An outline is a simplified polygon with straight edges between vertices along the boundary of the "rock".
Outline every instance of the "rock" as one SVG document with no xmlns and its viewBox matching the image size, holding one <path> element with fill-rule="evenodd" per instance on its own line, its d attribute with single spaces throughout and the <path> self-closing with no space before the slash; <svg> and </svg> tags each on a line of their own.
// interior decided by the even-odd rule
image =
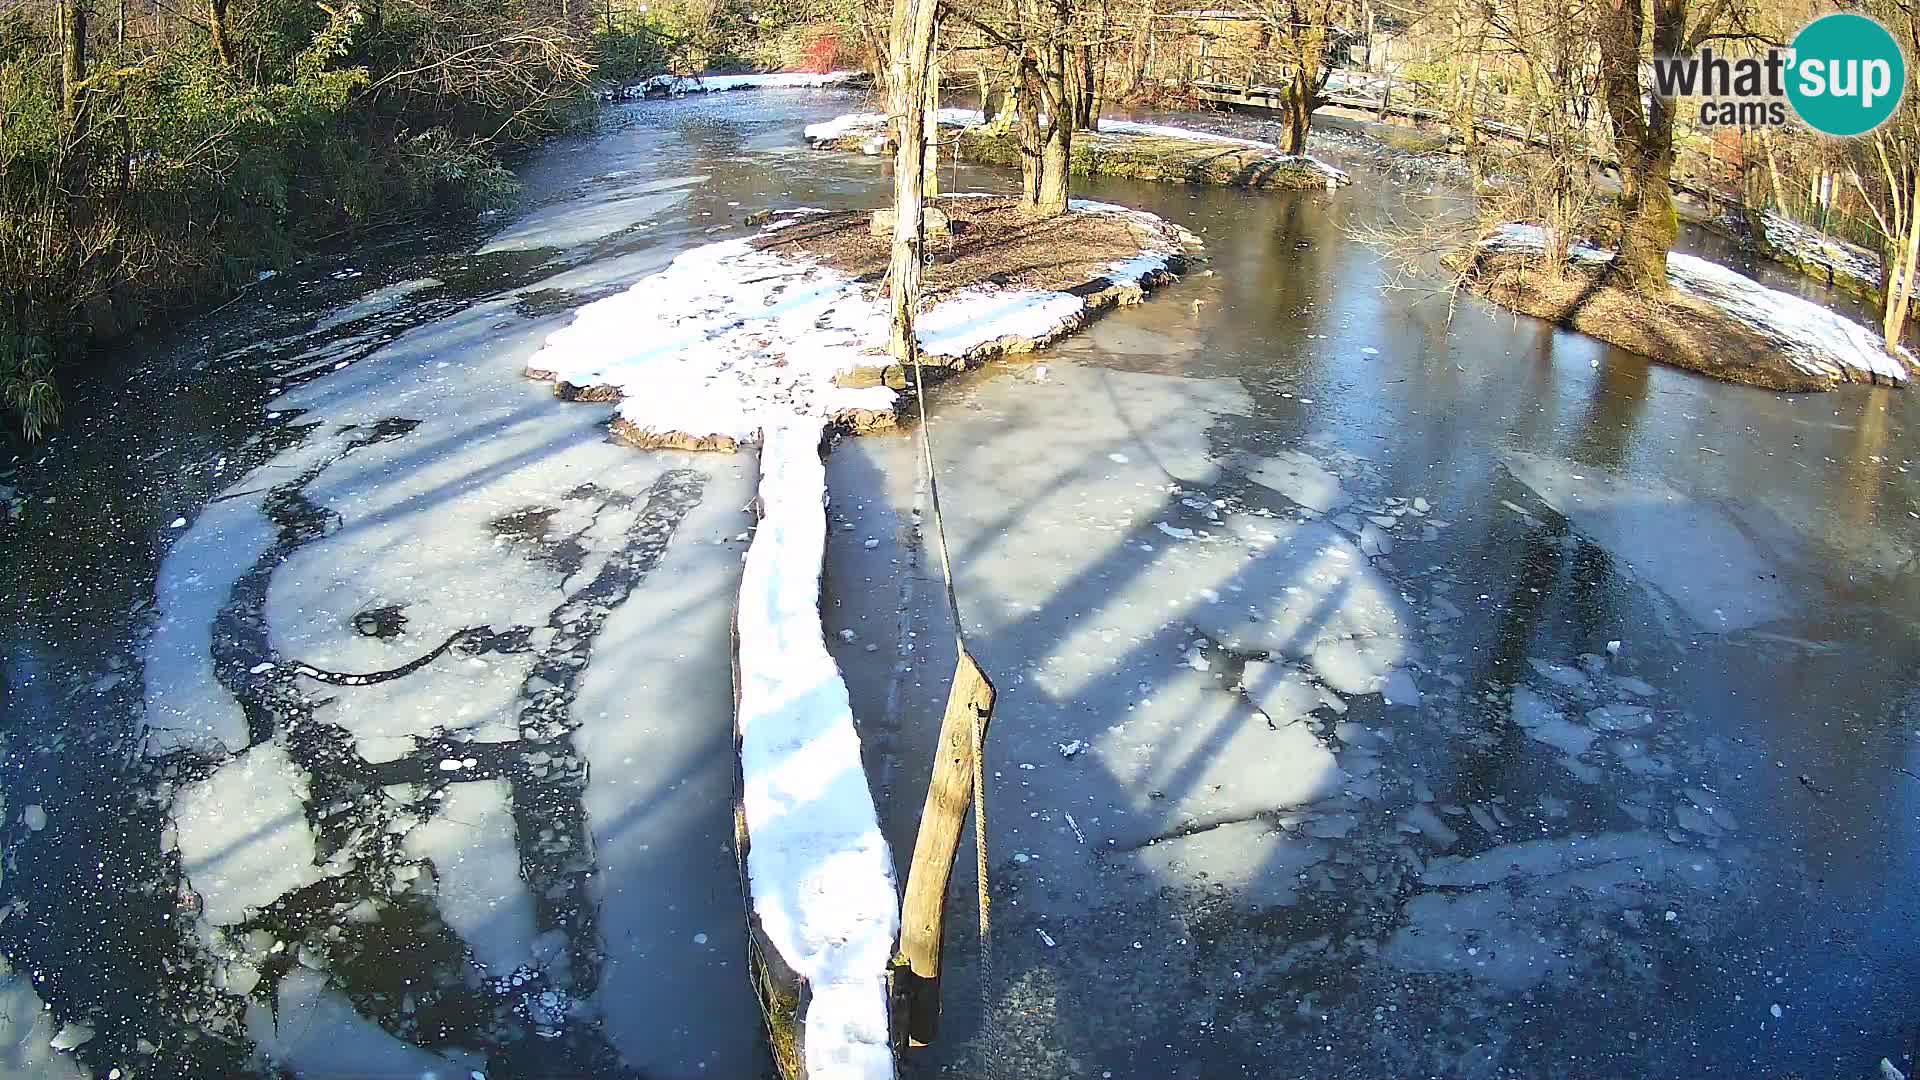
<svg viewBox="0 0 1920 1080">
<path fill-rule="evenodd" d="M 44 808 L 37 804 L 26 806 L 22 811 L 21 820 L 28 830 L 36 833 L 42 831 L 49 822 Z"/>
<path fill-rule="evenodd" d="M 50 1041 L 49 1045 L 55 1050 L 70 1051 L 92 1040 L 96 1034 L 90 1026 L 80 1023 L 68 1023 Z"/>
<path fill-rule="evenodd" d="M 941 236 L 950 235 L 952 225 L 946 212 L 934 206 L 924 206 L 923 211 L 923 233 L 927 236 Z M 894 210 L 882 208 L 873 212 L 869 228 L 870 235 L 876 237 L 884 237 L 892 235 L 894 224 Z"/>
</svg>

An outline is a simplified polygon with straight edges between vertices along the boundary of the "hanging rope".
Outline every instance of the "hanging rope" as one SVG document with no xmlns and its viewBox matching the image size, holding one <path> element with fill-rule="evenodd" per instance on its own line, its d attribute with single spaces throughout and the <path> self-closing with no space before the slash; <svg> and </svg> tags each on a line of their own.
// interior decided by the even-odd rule
<svg viewBox="0 0 1920 1080">
<path fill-rule="evenodd" d="M 971 740 L 972 754 L 972 806 L 975 836 L 981 1013 L 984 1024 L 990 999 L 991 973 L 990 896 L 988 861 L 983 728 L 978 710 L 972 710 Z M 943 577 L 945 595 L 961 665 L 975 663 L 967 652 L 938 487 L 931 437 L 931 422 L 918 343 L 911 343 L 916 393 L 920 410 L 919 443 L 929 499 L 933 529 Z"/>
</svg>

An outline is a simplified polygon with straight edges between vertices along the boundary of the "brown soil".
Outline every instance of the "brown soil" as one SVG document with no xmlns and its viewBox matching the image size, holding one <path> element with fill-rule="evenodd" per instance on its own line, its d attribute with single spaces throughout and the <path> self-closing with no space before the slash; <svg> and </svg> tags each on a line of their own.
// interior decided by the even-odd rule
<svg viewBox="0 0 1920 1080">
<path fill-rule="evenodd" d="M 1773 341 L 1706 302 L 1674 291 L 1654 297 L 1620 285 L 1610 268 L 1573 265 L 1555 272 L 1533 256 L 1509 253 L 1481 257 L 1464 279 L 1471 290 L 1513 310 L 1563 325 L 1651 359 L 1737 383 L 1794 392 L 1831 390 L 1845 380 L 1824 378 L 1805 372 L 1784 359 Z"/>
<path fill-rule="evenodd" d="M 925 363 L 957 371 L 987 358 L 1030 353 L 1067 336 L 1110 307 L 1140 302 L 1148 289 L 1164 283 L 1182 269 L 1183 258 L 1170 259 L 1171 270 L 1138 283 L 1117 283 L 1104 276 L 1105 267 L 1151 248 L 1181 250 L 1190 239 L 1169 225 L 1159 229 L 1118 215 L 1075 213 L 1049 219 L 1034 219 L 1010 198 L 961 197 L 936 200 L 952 221 L 952 235 L 928 240 L 931 258 L 924 281 L 923 309 L 955 290 L 989 283 L 1007 288 L 1052 290 L 1076 295 L 1084 302 L 1080 312 L 1042 337 L 1005 337 L 985 342 L 959 357 L 927 357 Z M 798 216 L 795 223 L 755 241 L 762 249 L 810 257 L 878 287 L 885 278 L 892 237 L 869 234 L 870 211 Z M 845 373 L 838 381 L 850 387 L 883 384 L 902 390 L 910 384 L 908 370 L 884 360 L 881 366 Z M 892 417 L 852 417 L 844 424 L 857 431 L 891 426 Z"/>
<path fill-rule="evenodd" d="M 923 302 L 929 307 L 954 290 L 985 283 L 1006 287 L 1086 293 L 1100 287 L 1104 266 L 1136 255 L 1149 246 L 1168 247 L 1168 238 L 1119 214 L 1074 214 L 1038 220 L 1023 212 L 1017 200 L 1007 198 L 951 197 L 936 200 L 953 223 L 950 236 L 927 238 L 931 261 L 923 279 Z M 868 227 L 870 211 L 803 215 L 795 223 L 755 240 L 754 247 L 776 253 L 808 256 L 859 280 L 876 284 L 884 279 L 890 259 L 891 235 L 872 236 Z"/>
</svg>

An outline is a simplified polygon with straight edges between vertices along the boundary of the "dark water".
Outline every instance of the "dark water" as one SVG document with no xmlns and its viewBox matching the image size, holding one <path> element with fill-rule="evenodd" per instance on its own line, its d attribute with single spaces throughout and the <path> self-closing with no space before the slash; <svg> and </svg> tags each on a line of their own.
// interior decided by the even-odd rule
<svg viewBox="0 0 1920 1080">
<path fill-rule="evenodd" d="M 1794 397 L 1710 382 L 1478 304 L 1391 285 L 1390 269 L 1350 231 L 1448 194 L 1444 180 L 1347 137 L 1315 149 L 1357 175 L 1341 192 L 1253 194 L 1100 181 L 1083 193 L 1159 212 L 1205 238 L 1208 269 L 1058 351 L 1054 384 L 1075 393 L 1110 375 L 1151 403 L 1177 384 L 1238 387 L 1232 408 L 1165 406 L 1160 422 L 1188 429 L 1209 464 L 1308 448 L 1365 508 L 1421 497 L 1449 524 L 1435 540 L 1400 544 L 1376 572 L 1415 614 L 1425 711 L 1412 715 L 1355 697 L 1353 722 L 1399 733 L 1379 768 L 1394 779 L 1292 904 L 1194 903 L 1178 873 L 1139 884 L 1131 867 L 1064 865 L 1046 886 L 1009 860 L 994 974 L 1007 988 L 986 1031 L 963 1005 L 925 1068 L 974 1075 L 1152 1076 L 1453 1074 L 1858 1076 L 1915 1045 L 1915 923 L 1907 897 L 1917 863 L 1916 512 L 1911 395 L 1881 388 Z M 798 125 L 852 108 L 850 95 L 785 93 L 626 107 L 602 136 L 557 146 L 526 168 L 532 216 L 663 176 L 704 178 L 650 230 L 560 221 L 517 250 L 472 253 L 493 230 L 407 233 L 286 275 L 171 337 L 110 356 L 75 389 L 66 429 L 0 477 L 22 500 L 0 548 L 6 866 L 0 951 L 62 1023 L 84 1020 L 97 1032 L 78 1057 L 93 1074 L 205 1076 L 248 1071 L 250 1055 L 192 942 L 176 864 L 161 848 L 171 785 L 205 766 L 141 755 L 142 641 L 153 617 L 155 573 L 186 518 L 327 416 L 273 412 L 273 399 L 490 299 L 513 298 L 515 328 L 538 326 L 738 223 L 758 205 L 860 206 L 883 196 L 879 162 L 795 153 Z M 1025 674 L 1128 579 L 1155 581 L 1148 565 L 1095 562 L 1066 519 L 1091 512 L 1035 496 L 1019 518 L 980 516 L 967 566 L 981 596 L 1040 600 L 1050 611 L 984 635 L 994 671 Z M 1514 725 L 1515 694 L 1555 671 L 1603 663 L 1618 640 L 1612 675 L 1647 683 L 1662 733 L 1571 778 Z M 1019 413 L 1017 374 L 945 390 L 957 462 L 992 449 L 991 435 L 1030 441 L 1039 468 L 1056 424 L 1099 430 L 1096 415 Z M 1643 837 L 1623 878 L 1572 879 L 1522 840 L 1599 835 Z M 1054 759 L 1056 695 L 1013 690 L 996 733 L 1007 761 Z M 1474 960 L 1436 954 L 1402 932 L 1459 924 L 1511 956 L 1537 931 L 1536 971 L 1487 976 Z M 1502 817 L 1452 816 L 1457 846 L 1403 855 L 1414 774 L 1445 803 Z M 748 1074 L 765 1066 L 747 1031 L 648 1065 L 647 1075 Z M 836 492 L 912 487 L 901 444 L 835 454 Z M 1420 866 L 1486 852 L 1514 861 L 1479 909 L 1463 886 L 1422 885 Z M 989 541 L 997 532 L 1037 539 L 1026 569 L 1100 583 L 1032 597 Z M 699 1011 L 712 973 L 663 965 L 663 1031 Z M 917 735 L 895 733 L 902 796 L 888 803 L 897 852 L 910 844 Z M 863 718 L 887 713 L 889 671 L 856 654 L 841 657 Z M 1180 523 L 1177 498 L 1094 488 L 1091 503 Z M 1235 509 L 1291 510 L 1230 467 L 1210 484 Z M 436 282 L 334 326 L 320 322 L 380 285 Z M 492 1075 L 542 1075 L 537 1044 L 490 1047 Z M 937 619 L 883 587 L 849 605 L 892 621 Z M 1711 860 L 1711 885 L 1651 878 L 1676 850 Z M 1133 676 L 1078 692 L 1087 715 L 1125 711 Z M 1029 812 L 1011 792 L 995 833 L 997 860 L 1029 843 L 1009 830 Z M 1689 787 L 1738 827 L 1679 824 Z M 494 355 L 497 343 L 452 336 L 440 356 L 455 363 Z M 1043 947 L 1029 920 L 1052 896 L 1062 948 Z M 619 264 L 587 288 L 548 287 L 561 270 Z M 1185 633 L 1144 644 L 1128 663 L 1182 656 Z M 962 167 L 948 186 L 1008 188 L 1008 177 Z M 1126 802 L 1124 775 L 1091 785 L 1095 804 Z M 1172 919 L 1204 955 L 1162 952 Z M 393 970 L 429 976 L 432 960 L 394 949 Z M 986 507 L 997 492 L 959 482 L 949 499 Z M 1563 711 L 1609 704 L 1548 686 Z M 1820 291 L 1759 267 L 1758 277 L 1826 300 Z M 1432 621 L 1437 596 L 1451 596 L 1461 617 Z M 640 1030 L 605 1035 L 617 1047 L 647 1040 Z M 23 824 L 27 805 L 45 808 L 44 830 Z"/>
</svg>

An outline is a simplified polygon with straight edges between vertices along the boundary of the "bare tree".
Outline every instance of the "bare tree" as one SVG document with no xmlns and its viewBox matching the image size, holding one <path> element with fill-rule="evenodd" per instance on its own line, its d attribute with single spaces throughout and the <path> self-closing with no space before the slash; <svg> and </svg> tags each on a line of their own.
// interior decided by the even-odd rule
<svg viewBox="0 0 1920 1080">
<path fill-rule="evenodd" d="M 1248 72 L 1258 81 L 1259 67 L 1270 58 L 1280 63 L 1284 127 L 1279 146 L 1283 152 L 1296 155 L 1305 154 L 1312 113 L 1326 102 L 1325 90 L 1338 59 L 1338 53 L 1351 40 L 1352 31 L 1338 24 L 1340 19 L 1352 14 L 1348 0 L 1244 0 L 1243 10 L 1260 21 L 1261 31 Z"/>
</svg>

